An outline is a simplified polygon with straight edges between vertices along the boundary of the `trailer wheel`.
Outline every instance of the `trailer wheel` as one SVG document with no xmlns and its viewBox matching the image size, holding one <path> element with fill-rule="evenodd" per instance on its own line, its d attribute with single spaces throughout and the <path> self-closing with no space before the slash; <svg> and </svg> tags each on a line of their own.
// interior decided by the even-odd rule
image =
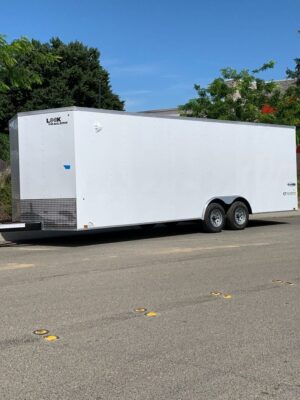
<svg viewBox="0 0 300 400">
<path fill-rule="evenodd" d="M 219 204 L 217 203 L 212 203 L 207 206 L 207 207 L 203 221 L 203 228 L 205 232 L 210 233 L 216 233 L 221 232 L 225 225 L 226 220 L 224 208 Z"/>
<path fill-rule="evenodd" d="M 248 225 L 249 217 L 249 212 L 247 207 L 246 204 L 240 201 L 237 201 L 232 204 L 228 210 L 226 216 L 226 224 L 229 229 L 236 230 L 242 230 Z"/>
</svg>

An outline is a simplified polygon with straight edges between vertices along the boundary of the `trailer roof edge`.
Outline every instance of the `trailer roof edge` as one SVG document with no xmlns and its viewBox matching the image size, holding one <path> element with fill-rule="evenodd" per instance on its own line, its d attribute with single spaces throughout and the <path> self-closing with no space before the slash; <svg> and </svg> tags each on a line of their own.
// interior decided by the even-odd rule
<svg viewBox="0 0 300 400">
<path fill-rule="evenodd" d="M 243 125 L 261 126 L 278 127 L 283 127 L 287 128 L 296 129 L 296 126 L 292 125 L 276 124 L 271 124 L 256 122 L 237 121 L 214 119 L 205 118 L 183 117 L 169 116 L 153 115 L 149 115 L 149 113 L 137 112 L 129 112 L 123 111 L 92 108 L 71 106 L 69 107 L 65 107 L 23 112 L 18 113 L 13 117 L 9 121 L 9 122 L 13 120 L 18 117 L 41 114 L 49 113 L 53 113 L 67 111 L 87 111 L 91 112 L 112 114 L 125 115 L 129 115 L 141 117 L 154 118 L 164 119 L 179 120 L 197 121 L 217 123 L 223 123 Z"/>
</svg>

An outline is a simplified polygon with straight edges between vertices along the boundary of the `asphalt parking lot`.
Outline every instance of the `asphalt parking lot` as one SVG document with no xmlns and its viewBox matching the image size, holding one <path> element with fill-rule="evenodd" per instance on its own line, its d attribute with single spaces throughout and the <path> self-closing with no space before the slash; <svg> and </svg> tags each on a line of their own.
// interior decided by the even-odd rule
<svg viewBox="0 0 300 400">
<path fill-rule="evenodd" d="M 295 400 L 300 398 L 300 356 L 299 351 L 300 313 L 300 215 L 293 217 L 268 218 L 262 221 L 253 220 L 249 228 L 241 232 L 226 231 L 213 235 L 202 233 L 195 224 L 182 224 L 172 229 L 159 225 L 149 233 L 138 228 L 120 232 L 104 233 L 89 237 L 66 238 L 19 244 L 0 243 L 0 250 L 0 400 L 77 399 L 83 400 L 118 399 L 223 400 L 262 399 Z M 35 329 L 47 329 L 58 340 L 48 341 L 46 337 L 33 334 Z"/>
</svg>

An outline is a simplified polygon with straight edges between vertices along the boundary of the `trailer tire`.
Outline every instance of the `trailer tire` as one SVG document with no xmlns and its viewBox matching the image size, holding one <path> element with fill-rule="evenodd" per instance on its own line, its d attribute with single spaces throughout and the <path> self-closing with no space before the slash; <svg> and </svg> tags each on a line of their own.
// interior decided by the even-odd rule
<svg viewBox="0 0 300 400">
<path fill-rule="evenodd" d="M 216 233 L 221 232 L 225 225 L 226 219 L 224 208 L 218 203 L 212 203 L 208 205 L 206 209 L 204 218 L 202 222 L 204 231 L 208 233 Z"/>
<path fill-rule="evenodd" d="M 249 212 L 248 208 L 244 202 L 240 201 L 235 201 L 230 207 L 227 212 L 226 217 L 226 225 L 229 229 L 234 230 L 241 230 L 245 229 L 248 224 L 249 218 Z"/>
</svg>

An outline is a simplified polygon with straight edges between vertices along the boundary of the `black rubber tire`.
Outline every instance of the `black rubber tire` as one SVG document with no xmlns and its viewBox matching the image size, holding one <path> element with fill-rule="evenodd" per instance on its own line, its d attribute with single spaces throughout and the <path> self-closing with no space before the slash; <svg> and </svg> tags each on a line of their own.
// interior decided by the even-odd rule
<svg viewBox="0 0 300 400">
<path fill-rule="evenodd" d="M 248 224 L 249 220 L 249 213 L 248 208 L 244 202 L 240 201 L 236 201 L 231 205 L 226 214 L 226 227 L 232 230 L 241 230 L 245 229 Z M 237 213 L 241 212 L 243 213 L 241 222 L 239 222 L 239 219 Z"/>
<path fill-rule="evenodd" d="M 226 221 L 225 211 L 221 204 L 216 203 L 212 203 L 208 205 L 206 209 L 204 218 L 202 222 L 203 230 L 208 233 L 216 233 L 221 232 L 225 225 Z M 213 213 L 217 214 L 220 219 L 220 223 L 217 227 L 213 222 Z"/>
</svg>

